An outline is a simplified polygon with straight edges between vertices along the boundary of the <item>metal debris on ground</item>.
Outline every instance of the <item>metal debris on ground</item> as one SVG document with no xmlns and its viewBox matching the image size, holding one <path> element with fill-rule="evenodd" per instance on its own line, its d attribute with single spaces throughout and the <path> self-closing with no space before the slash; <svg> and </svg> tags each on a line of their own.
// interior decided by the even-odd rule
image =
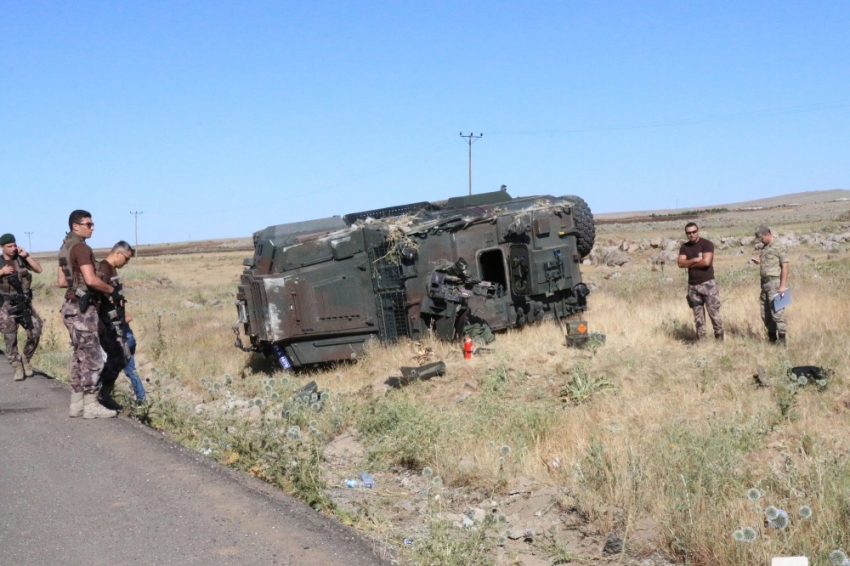
<svg viewBox="0 0 850 566">
<path fill-rule="evenodd" d="M 399 377 L 390 377 L 384 383 L 390 387 L 398 388 L 408 385 L 414 381 L 426 381 L 436 376 L 445 375 L 446 367 L 444 362 L 440 361 L 416 367 L 401 367 L 400 370 L 403 376 Z"/>
</svg>

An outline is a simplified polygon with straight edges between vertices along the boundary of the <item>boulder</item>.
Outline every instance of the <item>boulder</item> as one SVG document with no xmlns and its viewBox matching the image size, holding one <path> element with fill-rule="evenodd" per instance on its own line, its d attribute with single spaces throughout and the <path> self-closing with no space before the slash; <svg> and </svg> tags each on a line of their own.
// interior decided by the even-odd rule
<svg viewBox="0 0 850 566">
<path fill-rule="evenodd" d="M 753 244 L 756 240 L 757 239 L 753 236 L 745 236 L 740 239 L 740 242 L 741 246 L 748 246 Z"/>
<path fill-rule="evenodd" d="M 671 265 L 676 264 L 678 257 L 678 253 L 671 251 L 664 251 L 662 252 L 658 252 L 654 254 L 650 258 L 650 260 L 653 265 Z"/>
<path fill-rule="evenodd" d="M 649 243 L 652 248 L 659 248 L 661 247 L 663 243 L 663 239 L 660 237 L 655 237 L 651 239 L 650 239 Z"/>
<path fill-rule="evenodd" d="M 614 267 L 615 266 L 619 267 L 631 262 L 631 258 L 621 251 L 615 249 L 608 252 L 604 254 L 603 259 L 604 264 L 610 267 Z"/>
</svg>

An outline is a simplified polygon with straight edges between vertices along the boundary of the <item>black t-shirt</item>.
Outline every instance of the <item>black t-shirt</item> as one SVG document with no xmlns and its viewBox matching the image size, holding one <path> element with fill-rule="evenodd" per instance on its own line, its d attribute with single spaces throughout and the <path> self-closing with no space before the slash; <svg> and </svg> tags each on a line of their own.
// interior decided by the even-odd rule
<svg viewBox="0 0 850 566">
<path fill-rule="evenodd" d="M 695 242 L 687 242 L 680 248 L 679 255 L 683 255 L 688 259 L 695 259 L 701 254 L 710 253 L 714 253 L 714 244 L 705 238 L 701 238 Z M 688 268 L 688 285 L 698 285 L 714 279 L 713 259 L 712 263 L 707 267 Z"/>
</svg>

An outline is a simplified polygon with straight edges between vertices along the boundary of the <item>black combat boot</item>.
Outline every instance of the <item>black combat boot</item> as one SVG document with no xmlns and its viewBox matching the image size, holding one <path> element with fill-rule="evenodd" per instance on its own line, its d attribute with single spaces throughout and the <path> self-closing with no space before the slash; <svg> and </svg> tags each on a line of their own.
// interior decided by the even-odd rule
<svg viewBox="0 0 850 566">
<path fill-rule="evenodd" d="M 778 339 L 776 331 L 768 331 L 768 335 L 770 343 L 776 343 Z"/>
<path fill-rule="evenodd" d="M 715 334 L 715 339 L 718 341 L 724 341 L 724 333 L 717 333 L 719 334 Z"/>
<path fill-rule="evenodd" d="M 112 396 L 114 389 L 114 382 L 112 383 L 104 383 L 101 388 L 98 397 L 100 404 L 113 411 L 120 411 L 124 407 L 114 400 Z"/>
<path fill-rule="evenodd" d="M 786 347 L 787 345 L 786 337 L 786 333 L 782 332 L 778 333 L 778 342 L 780 346 Z"/>
</svg>

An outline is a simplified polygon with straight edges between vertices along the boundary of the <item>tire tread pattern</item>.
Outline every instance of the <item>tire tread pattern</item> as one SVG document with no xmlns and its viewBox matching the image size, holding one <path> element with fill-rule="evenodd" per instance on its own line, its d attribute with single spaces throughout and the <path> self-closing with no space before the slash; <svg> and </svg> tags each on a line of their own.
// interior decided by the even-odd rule
<svg viewBox="0 0 850 566">
<path fill-rule="evenodd" d="M 580 197 L 572 195 L 561 197 L 573 204 L 573 214 L 577 230 L 576 243 L 577 241 L 577 249 L 582 258 L 586 257 L 591 251 L 595 242 L 595 222 L 589 205 Z"/>
</svg>

